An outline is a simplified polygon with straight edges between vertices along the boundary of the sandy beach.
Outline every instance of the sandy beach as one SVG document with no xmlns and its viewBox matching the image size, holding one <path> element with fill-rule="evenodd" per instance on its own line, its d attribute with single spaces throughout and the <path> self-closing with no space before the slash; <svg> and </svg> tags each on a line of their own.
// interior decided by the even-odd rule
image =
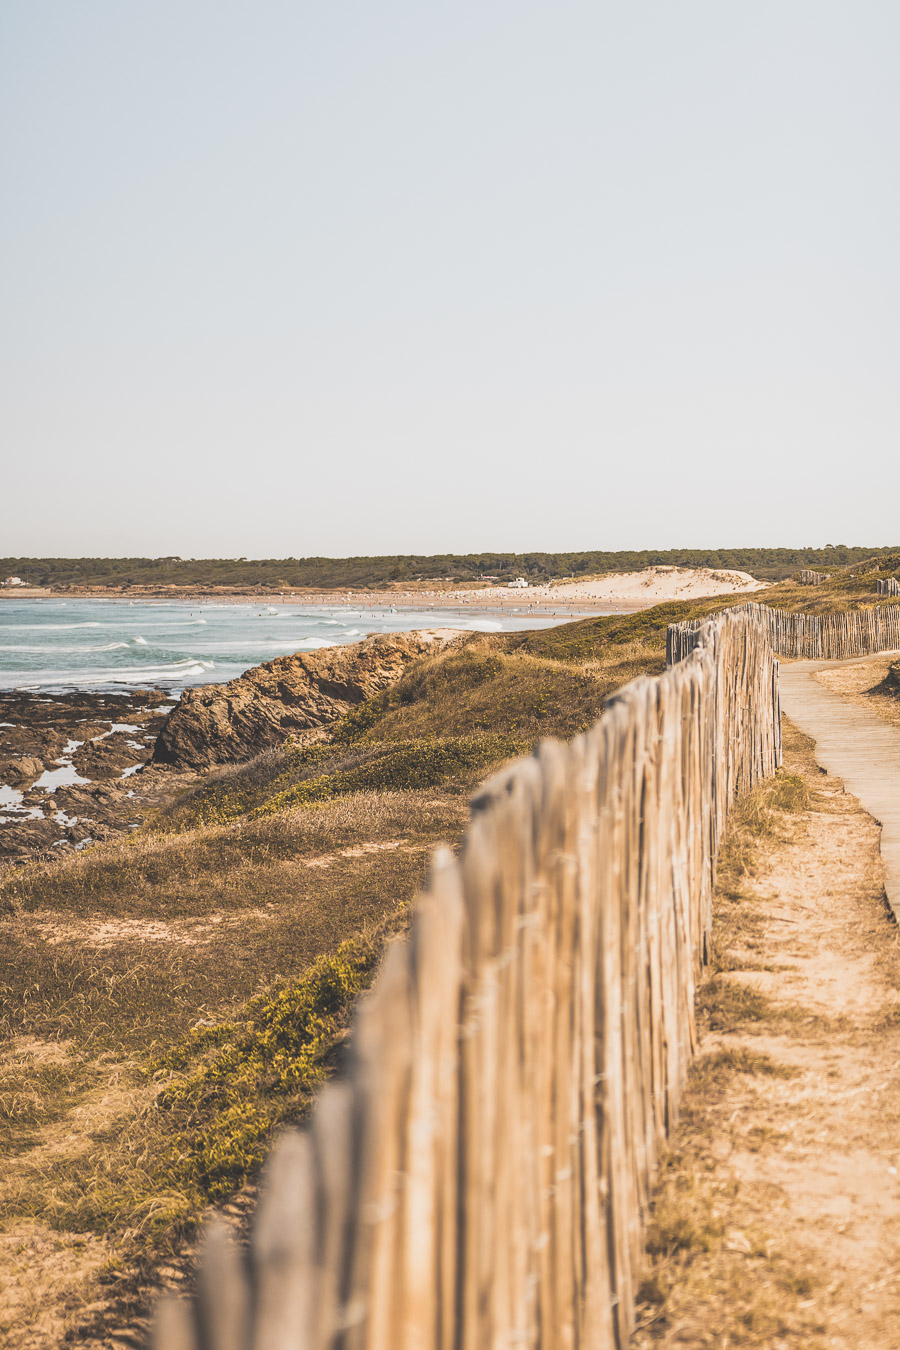
<svg viewBox="0 0 900 1350">
<path fill-rule="evenodd" d="M 563 580 L 518 589 L 499 585 L 476 590 L 456 591 L 453 596 L 462 602 L 502 606 L 514 604 L 538 607 L 589 606 L 631 611 L 674 600 L 691 600 L 725 594 L 748 594 L 764 588 L 765 584 L 744 572 L 701 568 L 681 568 L 661 566 L 630 573 L 612 573 L 582 580 Z"/>
</svg>

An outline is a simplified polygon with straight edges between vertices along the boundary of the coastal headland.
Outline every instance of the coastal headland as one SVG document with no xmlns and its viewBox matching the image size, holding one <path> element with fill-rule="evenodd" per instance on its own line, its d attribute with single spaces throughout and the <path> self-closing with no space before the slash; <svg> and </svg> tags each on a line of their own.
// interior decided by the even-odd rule
<svg viewBox="0 0 900 1350">
<path fill-rule="evenodd" d="M 66 587 L 37 597 L 24 585 L 0 589 L 6 601 L 65 600 L 69 606 L 50 616 L 50 635 L 60 627 L 60 651 L 97 660 L 97 684 L 92 688 L 89 670 L 62 671 L 54 683 L 48 670 L 37 684 L 23 676 L 20 687 L 0 689 L 0 863 L 77 853 L 118 832 L 136 830 L 164 796 L 177 789 L 172 770 L 194 771 L 251 757 L 290 734 L 316 739 L 312 732 L 398 677 L 410 657 L 450 638 L 464 639 L 491 617 L 545 615 L 547 623 L 581 615 L 627 615 L 663 602 L 755 593 L 761 583 L 743 572 L 665 567 L 525 588 L 482 585 L 475 589 L 437 582 L 382 591 L 180 595 L 173 587 L 118 590 Z M 290 633 L 319 632 L 330 642 L 345 643 L 340 626 L 302 627 L 303 606 L 353 611 L 347 635 L 365 636 L 367 615 L 402 625 L 402 614 L 415 612 L 418 630 L 266 661 L 223 683 L 222 661 L 198 661 L 188 680 L 189 661 L 171 663 L 167 680 L 154 683 L 153 673 L 167 669 L 160 654 L 175 640 L 197 644 L 196 610 L 205 605 L 260 605 L 259 621 L 289 607 L 295 626 L 270 638 L 264 622 L 258 623 L 257 654 Z M 154 648 L 158 626 L 143 637 L 149 605 L 175 601 L 195 608 L 163 636 L 163 648 Z M 40 634 L 27 615 L 14 621 L 8 635 L 26 663 Z M 97 628 L 97 607 L 84 613 L 70 606 L 79 599 L 110 601 L 123 624 L 111 629 Z M 111 665 L 115 649 L 125 649 L 147 664 L 137 672 L 142 684 L 129 688 L 130 669 Z M 422 616 L 434 609 L 436 625 L 460 615 L 460 628 L 421 632 Z M 229 640 L 237 652 L 246 648 L 246 626 Z M 315 671 L 327 668 L 327 695 Z M 123 616 L 136 618 L 133 633 Z M 366 660 L 377 676 L 365 676 Z M 349 691 L 341 702 L 342 681 Z"/>
</svg>

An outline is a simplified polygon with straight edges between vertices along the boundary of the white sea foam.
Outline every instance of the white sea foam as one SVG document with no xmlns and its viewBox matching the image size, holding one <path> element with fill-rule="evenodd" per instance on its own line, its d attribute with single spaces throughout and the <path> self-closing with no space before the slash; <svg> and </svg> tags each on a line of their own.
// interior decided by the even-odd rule
<svg viewBox="0 0 900 1350">
<path fill-rule="evenodd" d="M 71 624 L 5 624 L 0 627 L 0 631 L 65 631 L 83 628 L 99 628 L 107 625 L 97 621 L 83 621 Z"/>
<path fill-rule="evenodd" d="M 0 624 L 0 632 L 11 631 L 38 631 L 42 632 L 69 631 L 85 628 L 121 627 L 127 622 L 133 623 L 138 617 L 121 615 L 118 624 L 114 615 L 105 621 L 90 620 L 66 624 L 39 623 L 11 624 Z M 174 619 L 166 621 L 151 621 L 141 624 L 147 628 L 176 628 L 206 625 L 209 621 L 202 618 L 192 619 Z"/>
<path fill-rule="evenodd" d="M 148 621 L 140 620 L 142 628 L 149 629 L 165 629 L 186 628 L 204 625 L 209 621 L 201 618 L 182 620 L 174 619 L 167 621 Z M 137 620 L 137 616 L 129 615 L 126 622 L 133 623 Z"/>
<path fill-rule="evenodd" d="M 36 645 L 30 644 L 18 644 L 0 645 L 0 652 L 10 652 L 47 655 L 60 653 L 67 654 L 90 653 L 108 651 L 127 648 L 128 644 L 120 641 L 106 644 L 91 646 L 71 646 L 51 644 Z"/>
<path fill-rule="evenodd" d="M 487 614 L 424 604 L 399 612 L 389 612 L 387 601 L 374 609 L 354 609 L 352 596 L 345 603 L 291 609 L 262 600 L 262 612 L 255 605 L 213 604 L 195 608 L 183 602 L 131 603 L 114 600 L 81 600 L 70 602 L 71 613 L 64 617 L 43 601 L 22 602 L 22 608 L 0 612 L 22 621 L 9 628 L 0 621 L 0 690 L 15 689 L 45 694 L 90 688 L 121 693 L 144 685 L 171 688 L 176 697 L 182 687 L 233 679 L 249 667 L 277 656 L 359 641 L 366 632 L 398 632 L 444 625 L 487 633 L 545 625 L 547 618 Z M 278 620 L 277 627 L 259 624 L 259 615 Z M 66 630 L 83 630 L 86 643 L 79 642 L 80 634 Z M 103 640 L 96 645 L 91 630 Z"/>
<path fill-rule="evenodd" d="M 89 687 L 93 688 L 109 686 L 139 686 L 177 683 L 184 679 L 200 676 L 215 668 L 215 661 L 190 657 L 167 665 L 131 668 L 126 667 L 93 669 L 89 671 L 76 670 L 48 671 L 36 679 L 32 672 L 26 683 L 21 676 L 10 678 L 9 672 L 0 679 L 0 688 L 17 688 L 27 691 Z"/>
</svg>

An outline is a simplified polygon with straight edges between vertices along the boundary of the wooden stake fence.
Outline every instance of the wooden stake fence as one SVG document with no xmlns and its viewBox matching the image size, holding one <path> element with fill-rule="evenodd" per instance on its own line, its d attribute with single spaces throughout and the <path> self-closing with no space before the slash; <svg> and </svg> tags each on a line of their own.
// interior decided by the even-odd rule
<svg viewBox="0 0 900 1350">
<path fill-rule="evenodd" d="M 153 1333 L 156 1350 L 487 1350 L 502 1347 L 623 1348 L 631 1330 L 646 1213 L 657 1157 L 674 1122 L 695 1039 L 693 987 L 709 943 L 715 853 L 731 802 L 781 763 L 776 648 L 846 649 L 884 633 L 900 636 L 888 610 L 848 616 L 839 624 L 747 606 L 669 631 L 673 664 L 660 678 L 636 680 L 614 696 L 597 725 L 568 744 L 548 742 L 489 781 L 476 799 L 461 858 L 439 849 L 407 939 L 391 945 L 373 990 L 360 1003 L 346 1078 L 324 1088 L 308 1129 L 283 1134 L 267 1165 L 247 1261 L 217 1226 L 209 1230 L 194 1299 L 161 1304 Z"/>
<path fill-rule="evenodd" d="M 745 612 L 753 617 L 767 634 L 775 654 L 779 656 L 820 660 L 847 659 L 900 648 L 900 606 L 880 606 L 842 613 L 814 615 L 773 610 L 761 605 L 749 603 L 727 613 Z M 681 660 L 693 648 L 694 636 L 703 627 L 703 620 L 671 625 L 667 634 L 667 663 L 671 665 Z"/>
</svg>

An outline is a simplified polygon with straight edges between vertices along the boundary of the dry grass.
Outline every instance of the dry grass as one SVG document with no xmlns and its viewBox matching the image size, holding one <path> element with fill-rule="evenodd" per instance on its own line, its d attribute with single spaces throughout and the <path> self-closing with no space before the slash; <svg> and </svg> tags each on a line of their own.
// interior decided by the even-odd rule
<svg viewBox="0 0 900 1350">
<path fill-rule="evenodd" d="M 106 1050 L 129 1054 L 177 1038 L 197 1019 L 223 1016 L 278 974 L 296 975 L 323 952 L 334 951 L 342 940 L 411 899 L 424 880 L 428 847 L 406 847 L 341 859 L 339 866 L 309 868 L 261 855 L 221 877 L 216 892 L 214 868 L 187 879 L 179 889 L 177 875 L 160 871 L 158 907 L 153 911 L 154 873 L 150 868 L 136 879 L 132 905 L 115 884 L 129 885 L 128 871 L 113 873 L 108 890 L 93 892 L 94 904 L 87 910 L 71 897 L 65 910 L 41 909 L 39 926 L 28 914 L 6 920 L 0 963 L 3 1032 L 7 1035 L 68 1036 L 94 1055 Z M 158 929 L 144 934 L 139 923 L 121 927 L 119 942 L 91 942 L 91 921 L 111 914 L 131 920 L 145 916 L 172 924 L 172 937 L 184 935 L 184 924 L 173 916 L 187 913 L 209 920 L 188 931 L 189 941 L 160 941 Z"/>
<path fill-rule="evenodd" d="M 203 1020 L 153 1058 L 117 1065 L 122 1099 L 103 1112 L 82 1111 L 83 1128 L 68 1131 L 64 1149 L 54 1149 L 52 1134 L 23 1157 L 20 1171 L 7 1177 L 1 1190 L 6 1214 L 17 1218 L 38 1217 L 70 1231 L 139 1230 L 145 1240 L 168 1249 L 205 1202 L 240 1186 L 261 1162 L 271 1130 L 286 1117 L 301 1118 L 345 1035 L 356 998 L 369 979 L 388 935 L 403 919 L 400 910 L 387 921 L 364 932 L 313 964 L 300 978 L 283 979 L 245 1003 L 230 1021 Z M 175 1217 L 180 1229 L 170 1230 Z"/>
<path fill-rule="evenodd" d="M 744 1047 L 730 1047 L 704 1054 L 698 1060 L 693 1069 L 692 1087 L 696 1090 L 722 1090 L 734 1074 L 743 1073 L 782 1078 L 793 1078 L 799 1074 L 796 1068 L 773 1059 L 770 1055 Z"/>
<path fill-rule="evenodd" d="M 35 1144 L 47 1126 L 65 1116 L 98 1075 L 82 1057 L 64 1053 L 58 1058 L 43 1061 L 28 1053 L 26 1037 L 11 1041 L 0 1062 L 0 1146 L 7 1158 Z"/>
<path fill-rule="evenodd" d="M 0 886 L 0 900 L 10 914 L 25 915 L 47 910 L 64 914 L 178 918 L 233 910 L 240 913 L 265 902 L 306 894 L 311 874 L 302 864 L 364 840 L 376 842 L 401 838 L 418 845 L 458 836 L 467 815 L 466 803 L 453 795 L 418 791 L 366 792 L 329 801 L 305 810 L 284 810 L 276 816 L 172 829 L 166 819 L 127 836 L 58 861 L 36 864 L 7 875 Z"/>
<path fill-rule="evenodd" d="M 528 747 L 543 736 L 571 737 L 590 726 L 600 713 L 607 690 L 603 681 L 580 665 L 519 650 L 503 650 L 504 639 L 482 639 L 413 665 L 396 687 L 368 704 L 356 723 L 350 718 L 350 729 L 363 741 L 393 741 L 423 738 L 500 734 Z"/>
<path fill-rule="evenodd" d="M 132 834 L 69 857 L 8 872 L 0 883 L 0 1026 L 20 1046 L 65 1042 L 65 1052 L 53 1062 L 23 1053 L 0 1063 L 0 1091 L 7 1086 L 0 1130 L 12 1158 L 1 1196 L 8 1222 L 48 1224 L 63 1234 L 103 1234 L 109 1245 L 114 1298 L 101 1323 L 142 1302 L 154 1253 L 181 1253 L 204 1206 L 251 1181 L 280 1122 L 299 1119 L 339 1052 L 355 999 L 370 977 L 387 935 L 403 923 L 436 841 L 458 841 L 468 816 L 466 795 L 486 773 L 545 734 L 571 734 L 595 720 L 605 692 L 593 674 L 552 661 L 489 651 L 479 645 L 421 663 L 392 694 L 356 710 L 327 745 L 288 746 L 204 777 Z"/>
<path fill-rule="evenodd" d="M 297 975 L 279 978 L 233 1010 L 230 1017 L 199 1017 L 177 1037 L 178 1016 L 172 1018 L 156 1054 L 140 1053 L 127 1059 L 89 1046 L 80 1054 L 67 1049 L 62 1063 L 35 1062 L 19 1079 L 4 1133 L 14 1155 L 0 1185 L 0 1206 L 11 1232 L 37 1221 L 44 1231 L 80 1237 L 103 1236 L 110 1253 L 85 1324 L 101 1337 L 147 1307 L 156 1282 L 155 1267 L 163 1256 L 181 1261 L 196 1232 L 198 1218 L 211 1201 L 231 1194 L 253 1177 L 267 1152 L 272 1133 L 285 1119 L 300 1120 L 342 1049 L 357 997 L 370 980 L 386 940 L 405 923 L 406 907 L 401 905 L 379 923 L 367 925 Z"/>
<path fill-rule="evenodd" d="M 710 972 L 697 994 L 698 1022 L 715 1047 L 695 1060 L 682 1101 L 680 1121 L 654 1191 L 646 1244 L 647 1264 L 639 1295 L 638 1324 L 633 1340 L 634 1350 L 646 1350 L 655 1345 L 688 1343 L 694 1346 L 769 1347 L 776 1345 L 807 1350 L 822 1345 L 822 1325 L 814 1307 L 814 1275 L 804 1252 L 786 1252 L 775 1235 L 760 1224 L 754 1206 L 745 1204 L 736 1181 L 719 1171 L 715 1142 L 738 1079 L 787 1080 L 799 1078 L 799 1070 L 789 1062 L 745 1045 L 716 1046 L 717 1036 L 740 1031 L 772 1035 L 816 1020 L 808 1010 L 769 997 L 728 973 L 778 969 L 747 954 L 761 937 L 763 921 L 749 893 L 748 881 L 756 874 L 764 855 L 803 834 L 802 814 L 810 803 L 807 785 L 798 773 L 781 773 L 774 779 L 760 784 L 734 807 L 720 852 L 714 911 L 714 946 Z M 745 1146 L 757 1152 L 775 1144 L 781 1136 L 767 1127 L 750 1127 Z"/>
<path fill-rule="evenodd" d="M 703 1347 L 753 1347 L 763 1350 L 776 1346 L 800 1350 L 824 1349 L 823 1324 L 815 1309 L 817 1287 L 802 1253 L 781 1251 L 776 1235 L 759 1225 L 744 1226 L 735 1186 L 706 1175 L 704 1151 L 690 1146 L 666 1160 L 661 1181 L 656 1189 L 647 1236 L 648 1269 L 640 1287 L 637 1329 L 632 1340 L 633 1350 L 646 1350 L 662 1342 Z"/>
</svg>

